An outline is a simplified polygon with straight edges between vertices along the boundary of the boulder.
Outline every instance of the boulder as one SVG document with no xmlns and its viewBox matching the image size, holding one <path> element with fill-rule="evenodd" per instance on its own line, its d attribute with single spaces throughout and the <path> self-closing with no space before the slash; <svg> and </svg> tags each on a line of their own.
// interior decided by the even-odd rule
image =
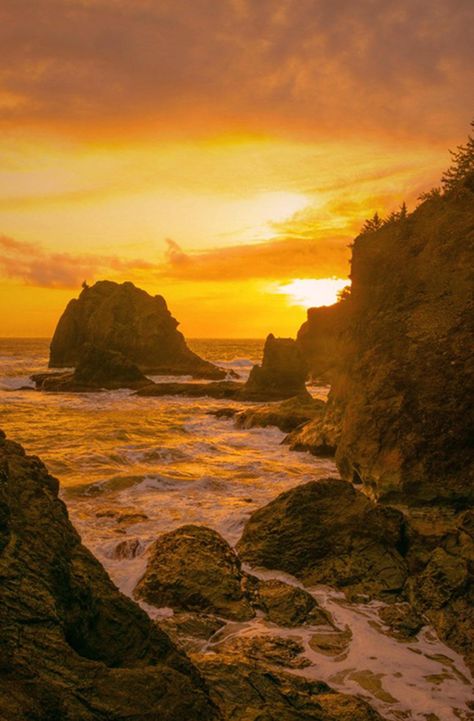
<svg viewBox="0 0 474 721">
<path fill-rule="evenodd" d="M 145 573 L 135 589 L 134 596 L 158 607 L 171 607 L 175 609 L 215 614 L 234 620 L 248 620 L 255 615 L 246 590 L 246 576 L 242 571 L 239 559 L 227 542 L 214 530 L 202 526 L 186 525 L 159 537 L 152 545 Z"/>
<path fill-rule="evenodd" d="M 148 386 L 152 382 L 140 371 L 137 366 L 118 352 L 86 344 L 82 348 L 76 369 L 72 372 L 35 374 L 31 377 L 39 390 L 67 392 L 85 392 L 106 389 L 112 390 L 122 388 L 135 389 Z"/>
<path fill-rule="evenodd" d="M 255 365 L 252 369 L 242 392 L 242 399 L 262 401 L 273 400 L 282 400 L 300 395 L 308 395 L 305 384 L 308 371 L 307 365 L 295 341 L 290 338 L 275 338 L 271 333 L 266 339 L 261 366 Z"/>
<path fill-rule="evenodd" d="M 106 718 L 150 721 L 150 710 L 163 721 L 211 720 L 220 717 L 197 670 L 136 604 L 118 591 L 101 565 L 84 546 L 69 520 L 65 505 L 58 497 L 58 484 L 38 458 L 27 456 L 21 446 L 8 440 L 0 433 L 0 716 L 7 721 L 47 720 L 102 721 Z"/>
<path fill-rule="evenodd" d="M 405 582 L 407 573 L 406 564 L 400 553 L 403 541 L 403 514 L 394 509 L 376 506 L 365 496 L 348 483 L 338 479 L 329 478 L 300 485 L 282 494 L 267 505 L 252 514 L 236 547 L 242 559 L 252 564 L 286 571 L 301 579 L 308 585 L 322 583 L 343 588 L 351 593 L 382 597 L 400 592 Z"/>
<path fill-rule="evenodd" d="M 75 367 L 79 361 L 85 345 L 90 344 L 103 349 L 120 352 L 146 374 L 185 375 L 213 379 L 225 378 L 226 372 L 201 358 L 189 349 L 182 334 L 177 330 L 178 322 L 172 317 L 162 296 L 152 296 L 129 281 L 121 284 L 110 281 L 99 281 L 91 287 L 84 287 L 78 298 L 70 301 L 59 321 L 50 346 L 49 367 Z"/>
<path fill-rule="evenodd" d="M 275 579 L 260 581 L 258 587 L 258 605 L 266 614 L 268 620 L 281 626 L 290 627 L 299 626 L 303 624 L 320 625 L 333 624 L 329 614 L 320 608 L 313 596 L 303 589 L 294 586 Z"/>
<path fill-rule="evenodd" d="M 235 414 L 236 423 L 238 427 L 246 428 L 275 426 L 284 432 L 288 433 L 301 426 L 324 414 L 325 405 L 323 401 L 311 398 L 308 393 L 277 403 L 273 403 L 251 407 Z"/>
</svg>

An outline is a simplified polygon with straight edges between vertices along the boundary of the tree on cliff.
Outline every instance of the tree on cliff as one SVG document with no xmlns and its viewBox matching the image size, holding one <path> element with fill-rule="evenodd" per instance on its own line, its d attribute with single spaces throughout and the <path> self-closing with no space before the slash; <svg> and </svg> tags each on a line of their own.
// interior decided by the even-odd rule
<svg viewBox="0 0 474 721">
<path fill-rule="evenodd" d="M 444 192 L 447 193 L 458 187 L 467 176 L 474 172 L 474 136 L 468 135 L 467 144 L 458 146 L 455 151 L 450 151 L 452 158 L 452 164 L 445 172 L 442 177 L 441 181 Z M 474 131 L 474 119 L 471 123 L 471 127 Z"/>
<path fill-rule="evenodd" d="M 361 234 L 364 234 L 376 231 L 382 226 L 383 222 L 382 218 L 379 215 L 376 211 L 372 218 L 366 220 L 363 225 L 361 230 Z"/>
</svg>

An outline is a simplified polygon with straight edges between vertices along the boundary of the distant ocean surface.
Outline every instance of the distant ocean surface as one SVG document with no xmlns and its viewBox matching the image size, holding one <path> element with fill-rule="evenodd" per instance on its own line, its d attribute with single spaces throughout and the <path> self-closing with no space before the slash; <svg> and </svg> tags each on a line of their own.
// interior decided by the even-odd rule
<svg viewBox="0 0 474 721">
<path fill-rule="evenodd" d="M 237 402 L 204 398 L 137 397 L 127 390 L 80 394 L 41 393 L 33 390 L 29 375 L 47 368 L 49 341 L 45 339 L 0 339 L 0 426 L 12 440 L 20 442 L 28 453 L 39 455 L 61 484 L 61 494 L 84 542 L 102 562 L 119 588 L 129 595 L 145 569 L 147 546 L 161 533 L 187 523 L 205 524 L 219 531 L 231 544 L 236 542 L 249 515 L 283 491 L 303 482 L 339 474 L 332 460 L 291 452 L 281 443 L 285 435 L 276 429 L 237 429 L 232 420 L 218 419 L 209 412 L 228 406 L 245 407 Z M 369 699 L 387 719 L 408 719 L 412 721 L 468 719 L 464 712 L 468 690 L 458 671 L 465 672 L 463 661 L 428 632 L 407 646 L 381 632 L 374 604 L 348 605 L 341 594 L 326 588 L 316 588 L 313 595 L 333 614 L 341 627 L 348 624 L 354 637 L 348 657 L 337 659 L 319 655 L 304 673 L 326 681 L 345 693 L 360 693 Z M 194 339 L 187 342 L 199 355 L 246 378 L 252 365 L 262 359 L 263 340 Z M 270 629 L 258 619 L 234 630 L 239 633 L 285 633 L 270 624 Z M 139 554 L 133 558 L 117 558 L 116 545 L 126 539 L 136 542 Z M 366 669 L 369 678 L 379 678 L 376 684 L 362 688 L 350 676 L 354 669 Z M 291 629 L 292 636 L 302 633 L 301 639 L 307 649 L 310 631 Z M 386 696 L 378 689 L 381 669 Z M 323 396 L 328 389 L 314 388 L 313 393 Z"/>
</svg>

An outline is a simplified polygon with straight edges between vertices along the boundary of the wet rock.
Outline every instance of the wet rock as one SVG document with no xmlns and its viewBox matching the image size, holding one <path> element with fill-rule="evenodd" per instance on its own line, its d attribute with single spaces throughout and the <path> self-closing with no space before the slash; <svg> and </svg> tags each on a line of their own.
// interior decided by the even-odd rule
<svg viewBox="0 0 474 721">
<path fill-rule="evenodd" d="M 113 550 L 111 557 L 119 560 L 124 559 L 132 559 L 136 557 L 141 554 L 143 548 L 142 544 L 138 538 L 134 538 L 132 539 L 126 539 L 118 543 Z"/>
<path fill-rule="evenodd" d="M 425 623 L 421 615 L 415 611 L 415 609 L 407 603 L 399 603 L 381 608 L 378 613 L 380 618 L 390 629 L 392 635 L 402 640 L 407 640 L 412 638 L 417 635 Z"/>
<path fill-rule="evenodd" d="M 235 381 L 217 381 L 219 382 L 201 383 L 181 383 L 177 382 L 157 383 L 151 384 L 138 391 L 136 395 L 150 397 L 158 397 L 170 395 L 193 397 L 208 397 L 220 399 L 231 399 L 238 398 L 243 387 L 243 384 Z"/>
<path fill-rule="evenodd" d="M 128 388 L 134 389 L 149 385 L 150 381 L 139 369 L 136 365 L 119 353 L 89 345 L 83 345 L 77 367 L 74 372 L 58 373 L 45 373 L 32 375 L 32 379 L 36 385 L 37 389 L 45 391 L 74 392 L 87 392 L 92 390 Z"/>
<path fill-rule="evenodd" d="M 275 338 L 271 333 L 266 339 L 261 366 L 255 365 L 252 369 L 241 395 L 243 399 L 260 401 L 275 400 L 281 400 L 297 396 L 303 396 L 307 395 L 305 383 L 308 370 L 307 365 L 298 347 L 292 338 Z"/>
<path fill-rule="evenodd" d="M 404 585 L 407 573 L 406 564 L 399 551 L 402 543 L 403 514 L 393 509 L 376 506 L 347 482 L 330 478 L 303 484 L 282 494 L 267 505 L 253 513 L 247 523 L 237 547 L 240 557 L 252 564 L 286 571 L 300 578 L 307 584 L 325 583 L 343 588 L 352 593 L 366 593 L 371 596 L 399 593 Z"/>
<path fill-rule="evenodd" d="M 58 497 L 59 482 L 51 476 L 38 458 L 26 455 L 20 445 L 4 439 L 0 437 L 0 671 L 0 717 L 20 721 L 62 719 L 97 721 L 132 718 L 141 721 L 150 720 L 150 710 L 163 721 L 188 721 L 192 719 L 214 720 L 218 714 L 197 671 L 137 605 L 118 591 L 100 564 L 84 546 L 68 518 L 66 507 Z"/>
<path fill-rule="evenodd" d="M 144 513 L 139 512 L 135 512 L 124 512 L 119 514 L 116 519 L 118 524 L 128 525 L 142 522 L 148 520 L 148 516 Z"/>
<path fill-rule="evenodd" d="M 214 615 L 185 612 L 175 613 L 169 617 L 161 619 L 157 622 L 159 627 L 166 632 L 176 645 L 187 653 L 199 651 L 215 634 L 225 626 L 225 621 Z"/>
<path fill-rule="evenodd" d="M 308 393 L 281 402 L 252 407 L 239 412 L 235 416 L 237 426 L 244 428 L 276 426 L 282 431 L 287 433 L 321 415 L 324 413 L 325 405 L 323 401 L 311 398 Z"/>
<path fill-rule="evenodd" d="M 352 633 L 348 627 L 344 630 L 337 630 L 329 632 L 314 633 L 311 637 L 309 644 L 313 650 L 331 656 L 339 656 L 347 652 L 352 638 Z"/>
<path fill-rule="evenodd" d="M 240 659 L 244 658 L 248 661 L 259 662 L 263 664 L 287 668 L 302 669 L 312 664 L 303 654 L 304 646 L 298 639 L 262 634 L 264 635 L 240 636 L 232 636 L 219 643 L 215 643 L 212 647 L 213 651 L 229 656 L 235 656 Z"/>
<path fill-rule="evenodd" d="M 260 607 L 266 614 L 268 620 L 282 626 L 292 627 L 308 623 L 315 625 L 333 623 L 328 613 L 319 607 L 313 596 L 304 590 L 275 579 L 266 581 L 260 581 L 258 590 Z"/>
<path fill-rule="evenodd" d="M 215 410 L 209 411 L 209 415 L 213 415 L 217 418 L 231 419 L 238 412 L 238 408 L 232 408 L 226 407 L 228 408 L 222 408 Z"/>
<path fill-rule="evenodd" d="M 170 607 L 176 609 L 216 614 L 235 620 L 246 620 L 252 618 L 255 613 L 249 601 L 245 586 L 245 578 L 237 555 L 218 533 L 206 527 L 187 525 L 160 536 L 152 546 L 145 574 L 136 587 L 134 596 L 158 607 Z"/>
<path fill-rule="evenodd" d="M 145 373 L 173 375 L 192 375 L 196 377 L 215 379 L 226 377 L 226 372 L 201 358 L 189 349 L 182 334 L 177 330 L 178 322 L 172 317 L 162 296 L 152 296 L 128 282 L 120 284 L 109 281 L 99 281 L 91 287 L 85 287 L 78 298 L 70 301 L 59 321 L 51 343 L 49 367 L 75 367 L 80 359 L 85 344 L 89 343 L 102 349 L 120 352 Z"/>
<path fill-rule="evenodd" d="M 201 654 L 192 654 L 193 662 L 197 665 L 208 682 L 211 689 L 211 696 L 226 718 L 236 721 L 381 721 L 380 715 L 361 699 L 334 692 L 327 684 L 317 681 L 311 681 L 297 675 L 286 673 L 274 665 L 266 665 L 261 661 L 253 662 L 232 654 L 217 653 L 213 654 Z"/>
<path fill-rule="evenodd" d="M 327 403 L 321 410 L 314 418 L 304 425 L 294 430 L 284 439 L 284 443 L 289 445 L 290 450 L 299 451 L 307 451 L 317 456 L 324 457 L 331 457 L 335 455 L 340 438 L 341 432 L 341 420 L 331 410 Z M 357 480 L 353 478 L 353 483 Z"/>
</svg>

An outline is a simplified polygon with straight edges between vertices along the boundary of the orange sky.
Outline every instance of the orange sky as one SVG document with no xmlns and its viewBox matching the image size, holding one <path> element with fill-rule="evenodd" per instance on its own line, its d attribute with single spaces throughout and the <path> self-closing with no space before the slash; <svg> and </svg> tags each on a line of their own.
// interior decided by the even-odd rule
<svg viewBox="0 0 474 721">
<path fill-rule="evenodd" d="M 131 280 L 153 293 L 162 293 L 187 336 L 262 337 L 268 332 L 294 335 L 309 302 L 325 302 L 319 285 L 300 281 L 348 277 L 349 242 L 367 216 L 392 210 L 405 199 L 412 209 L 420 192 L 435 184 L 449 160 L 447 149 L 464 140 L 472 111 L 468 90 L 473 84 L 472 30 L 474 6 L 470 0 L 402 0 L 396 4 L 382 0 L 198 0 L 188 3 L 165 0 L 3 0 L 0 10 L 0 335 L 49 336 L 67 300 L 76 294 L 83 279 Z"/>
</svg>

